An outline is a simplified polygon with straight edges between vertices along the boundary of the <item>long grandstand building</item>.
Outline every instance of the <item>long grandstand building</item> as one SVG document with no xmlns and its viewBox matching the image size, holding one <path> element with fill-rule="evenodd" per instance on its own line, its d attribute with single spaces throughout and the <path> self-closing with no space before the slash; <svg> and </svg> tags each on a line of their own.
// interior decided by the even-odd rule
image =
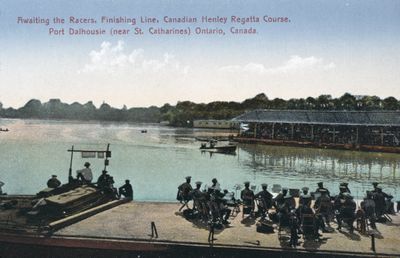
<svg viewBox="0 0 400 258">
<path fill-rule="evenodd" d="M 240 115 L 232 120 L 242 123 L 242 129 L 237 140 L 244 142 L 260 142 L 268 144 L 294 145 L 322 147 L 374 151 L 400 152 L 400 111 L 320 111 L 298 110 L 256 110 Z"/>
</svg>

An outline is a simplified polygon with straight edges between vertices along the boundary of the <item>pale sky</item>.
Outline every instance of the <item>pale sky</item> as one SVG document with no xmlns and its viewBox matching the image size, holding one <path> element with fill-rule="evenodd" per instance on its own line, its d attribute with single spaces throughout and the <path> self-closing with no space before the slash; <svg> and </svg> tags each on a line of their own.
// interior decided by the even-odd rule
<svg viewBox="0 0 400 258">
<path fill-rule="evenodd" d="M 392 96 L 400 99 L 400 1 L 377 0 L 341 1 L 284 1 L 239 1 L 154 1 L 110 1 L 44 1 L 0 0 L 0 25 L 2 35 L 0 39 L 0 101 L 5 106 L 20 107 L 33 97 L 44 102 L 52 98 L 59 98 L 66 103 L 94 101 L 97 106 L 104 101 L 117 108 L 125 104 L 129 107 L 174 104 L 181 99 L 197 102 L 208 102 L 216 100 L 226 100 L 241 101 L 262 92 L 270 98 L 280 97 L 286 99 L 330 94 L 335 98 L 347 92 L 357 95 L 377 95 L 382 98 Z M 128 35 L 122 36 L 48 36 L 49 27 L 60 28 L 104 28 L 108 31 L 113 25 L 100 24 L 101 16 L 124 16 L 128 17 L 153 16 L 159 19 L 161 23 L 154 25 L 136 24 L 147 33 L 141 36 Z M 232 15 L 246 17 L 254 15 L 261 18 L 265 15 L 290 17 L 291 22 L 284 24 L 257 23 L 233 26 L 240 28 L 256 28 L 258 33 L 254 35 L 236 35 L 228 33 L 233 24 L 194 24 L 170 25 L 162 22 L 163 16 L 180 17 L 231 17 Z M 204 27 L 224 29 L 226 36 L 212 35 L 163 35 L 159 36 L 149 35 L 148 30 L 152 26 L 170 28 Z M 47 18 L 56 16 L 66 18 L 70 16 L 97 19 L 99 23 L 92 25 L 17 24 L 18 17 L 29 18 L 34 17 Z M 118 25 L 122 28 L 133 29 L 133 25 Z"/>
</svg>

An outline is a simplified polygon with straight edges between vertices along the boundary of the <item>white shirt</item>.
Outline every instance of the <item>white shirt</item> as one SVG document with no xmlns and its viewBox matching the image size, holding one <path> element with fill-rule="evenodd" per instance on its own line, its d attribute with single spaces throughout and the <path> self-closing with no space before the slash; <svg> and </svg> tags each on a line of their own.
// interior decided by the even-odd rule
<svg viewBox="0 0 400 258">
<path fill-rule="evenodd" d="M 77 170 L 77 174 L 81 173 L 85 180 L 88 181 L 92 181 L 93 177 L 93 176 L 92 172 L 90 168 L 83 168 L 85 169 Z"/>
</svg>

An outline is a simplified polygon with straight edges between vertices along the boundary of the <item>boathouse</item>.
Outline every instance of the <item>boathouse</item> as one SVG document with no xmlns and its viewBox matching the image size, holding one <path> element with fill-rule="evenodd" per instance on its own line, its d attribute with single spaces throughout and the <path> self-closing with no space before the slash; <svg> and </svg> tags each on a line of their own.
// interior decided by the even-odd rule
<svg viewBox="0 0 400 258">
<path fill-rule="evenodd" d="M 194 120 L 193 123 L 193 127 L 196 128 L 203 128 L 222 129 L 238 129 L 239 127 L 239 122 L 230 120 Z"/>
<path fill-rule="evenodd" d="M 385 151 L 386 146 L 390 152 L 400 152 L 400 111 L 321 111 L 299 110 L 254 110 L 241 115 L 232 120 L 242 123 L 242 129 L 239 136 L 239 140 L 244 141 L 260 141 L 264 143 L 294 145 L 308 145 L 334 147 L 350 149 L 382 150 Z M 398 150 L 390 151 L 393 148 Z"/>
</svg>

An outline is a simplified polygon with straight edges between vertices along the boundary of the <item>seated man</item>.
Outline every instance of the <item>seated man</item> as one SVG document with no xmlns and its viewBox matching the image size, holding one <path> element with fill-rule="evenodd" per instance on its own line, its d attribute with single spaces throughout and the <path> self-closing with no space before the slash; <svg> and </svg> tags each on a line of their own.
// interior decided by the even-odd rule
<svg viewBox="0 0 400 258">
<path fill-rule="evenodd" d="M 324 189 L 327 193 L 328 196 L 330 196 L 330 193 L 328 189 L 324 188 L 323 183 L 324 182 L 320 182 L 316 185 L 318 185 L 318 187 L 315 191 L 316 193 L 320 193 L 320 191 Z"/>
<path fill-rule="evenodd" d="M 102 175 L 100 175 L 97 181 L 97 186 L 101 188 L 103 188 L 107 187 L 107 186 L 109 179 L 110 176 L 108 175 L 106 170 L 103 170 L 102 173 Z"/>
<path fill-rule="evenodd" d="M 130 185 L 130 180 L 126 179 L 128 180 L 125 180 L 125 184 L 119 188 L 119 198 L 123 195 L 124 197 L 132 200 L 133 198 L 133 191 L 131 183 Z"/>
<path fill-rule="evenodd" d="M 343 195 L 345 199 L 341 201 L 341 204 L 339 208 L 339 214 L 337 214 L 336 219 L 337 217 L 338 228 L 336 229 L 340 230 L 343 222 L 345 222 L 349 225 L 351 233 L 354 229 L 353 225 L 355 218 L 356 204 L 353 198 L 350 194 L 346 192 Z"/>
<path fill-rule="evenodd" d="M 47 182 L 48 189 L 49 188 L 58 188 L 61 184 L 61 182 L 57 179 L 57 175 L 52 175 L 52 176 Z"/>
<path fill-rule="evenodd" d="M 366 194 L 366 196 L 360 205 L 364 213 L 366 220 L 367 218 L 370 222 L 371 227 L 375 229 L 376 227 L 376 223 L 375 225 L 376 220 L 375 203 L 373 199 L 373 194 L 371 191 L 367 191 Z"/>
<path fill-rule="evenodd" d="M 268 210 L 272 207 L 272 194 L 268 191 L 267 190 L 268 185 L 266 184 L 262 184 L 262 191 L 261 191 L 255 195 L 255 198 L 259 200 L 258 205 L 258 211 L 260 214 L 262 219 L 265 219 L 266 215 L 267 212 L 268 214 Z"/>
<path fill-rule="evenodd" d="M 84 183 L 90 183 L 92 181 L 93 177 L 92 170 L 90 168 L 90 164 L 89 162 L 85 162 L 84 166 L 86 167 L 80 170 L 77 170 L 77 179 L 79 179 Z"/>
<path fill-rule="evenodd" d="M 191 199 L 190 193 L 193 189 L 190 183 L 191 181 L 191 176 L 188 176 L 185 178 L 186 180 L 187 181 L 178 186 L 178 200 L 186 202 L 190 201 Z"/>
<path fill-rule="evenodd" d="M 321 226 L 324 231 L 325 229 L 325 224 L 329 226 L 330 219 L 333 212 L 333 209 L 330 197 L 327 195 L 327 191 L 324 189 L 320 189 L 321 196 L 315 201 L 314 208 L 320 217 L 322 223 Z"/>
</svg>

